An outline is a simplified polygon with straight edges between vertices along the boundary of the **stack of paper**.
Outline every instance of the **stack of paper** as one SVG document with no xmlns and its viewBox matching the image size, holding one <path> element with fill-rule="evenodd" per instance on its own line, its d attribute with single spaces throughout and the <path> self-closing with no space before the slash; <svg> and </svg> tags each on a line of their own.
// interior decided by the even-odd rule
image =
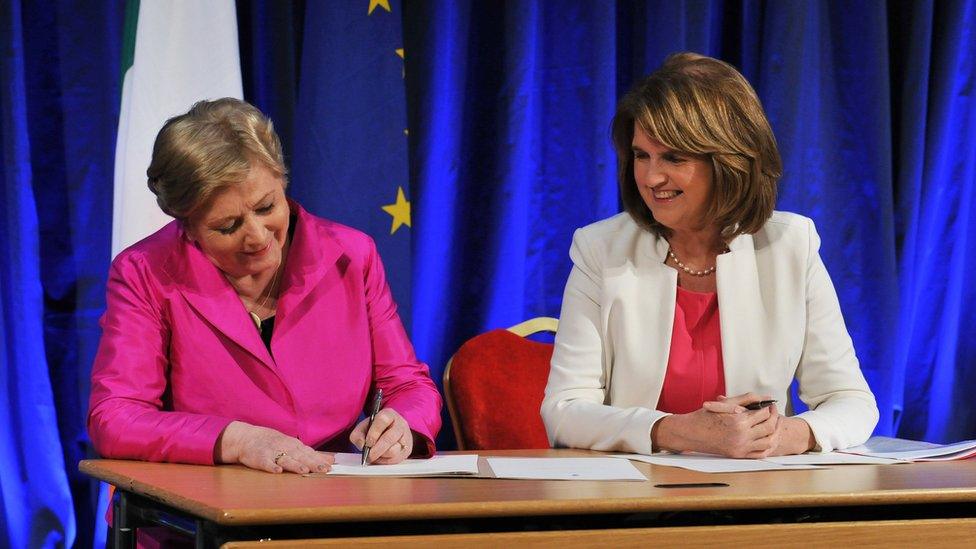
<svg viewBox="0 0 976 549">
<path fill-rule="evenodd" d="M 837 452 L 832 452 L 828 453 L 811 453 L 795 455 L 781 456 L 765 458 L 764 461 L 787 465 L 805 464 L 803 465 L 836 465 L 859 464 L 903 464 L 908 462 L 895 459 L 880 457 L 850 454 Z"/>
<path fill-rule="evenodd" d="M 976 456 L 976 440 L 971 440 L 950 444 L 942 445 L 925 442 L 877 436 L 869 439 L 865 444 L 843 450 L 846 453 L 908 461 L 941 461 L 966 459 Z"/>
<path fill-rule="evenodd" d="M 646 481 L 646 477 L 628 461 L 606 457 L 556 458 L 511 458 L 489 457 L 487 460 L 496 478 L 552 480 L 623 480 Z"/>
<path fill-rule="evenodd" d="M 325 475 L 356 476 L 401 476 L 405 477 L 426 476 L 473 476 L 478 474 L 478 455 L 438 455 L 428 459 L 408 459 L 398 464 L 392 465 L 370 465 L 363 467 L 361 463 L 361 455 L 354 453 L 336 453 L 334 467 Z"/>
<path fill-rule="evenodd" d="M 873 437 L 863 445 L 847 449 L 841 452 L 813 453 L 757 459 L 735 459 L 711 455 L 690 453 L 684 454 L 663 453 L 650 455 L 628 454 L 618 454 L 611 456 L 660 465 L 671 466 L 709 473 L 724 473 L 818 468 L 822 466 L 854 464 L 902 464 L 914 461 L 939 461 L 965 459 L 976 456 L 976 440 L 944 445 L 885 437 Z"/>
<path fill-rule="evenodd" d="M 647 481 L 646 477 L 628 461 L 606 457 L 560 458 L 514 458 L 492 457 L 486 459 L 493 472 L 491 478 L 553 480 L 602 480 Z M 329 473 L 317 473 L 306 476 L 386 476 L 393 477 L 444 476 L 477 476 L 479 472 L 478 465 L 478 455 L 437 455 L 429 459 L 409 459 L 395 465 L 377 465 L 361 466 L 361 454 L 337 453 L 335 463 Z"/>
<path fill-rule="evenodd" d="M 658 465 L 678 467 L 701 472 L 712 473 L 724 473 L 780 470 L 813 469 L 818 468 L 814 465 L 804 464 L 782 464 L 755 459 L 737 459 L 711 455 L 690 453 L 682 454 L 661 453 L 652 455 L 630 454 L 616 454 L 611 457 L 622 458 Z"/>
</svg>

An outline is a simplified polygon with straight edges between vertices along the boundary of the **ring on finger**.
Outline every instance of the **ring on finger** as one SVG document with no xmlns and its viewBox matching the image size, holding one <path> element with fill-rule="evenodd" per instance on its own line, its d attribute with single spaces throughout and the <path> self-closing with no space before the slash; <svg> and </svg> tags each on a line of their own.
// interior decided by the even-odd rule
<svg viewBox="0 0 976 549">
<path fill-rule="evenodd" d="M 278 466 L 280 460 L 288 455 L 285 451 L 278 451 L 275 455 L 274 459 L 273 460 L 274 465 Z"/>
</svg>

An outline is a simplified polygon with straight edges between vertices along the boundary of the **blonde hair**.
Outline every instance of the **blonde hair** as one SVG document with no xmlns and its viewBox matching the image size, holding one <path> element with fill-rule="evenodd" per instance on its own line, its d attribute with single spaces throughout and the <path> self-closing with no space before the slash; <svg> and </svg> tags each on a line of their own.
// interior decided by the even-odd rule
<svg viewBox="0 0 976 549">
<path fill-rule="evenodd" d="M 771 216 L 775 205 L 777 181 L 782 173 L 782 164 L 774 136 L 757 95 L 746 79 L 732 66 L 722 61 L 690 52 L 670 55 L 660 68 L 636 84 L 620 101 L 611 126 L 612 138 L 618 158 L 618 177 L 621 199 L 625 209 L 640 226 L 662 236 L 669 236 L 670 230 L 656 221 L 640 195 L 634 178 L 632 144 L 635 128 L 639 127 L 651 138 L 676 151 L 703 155 L 711 162 L 714 193 L 705 216 L 720 228 L 721 237 L 727 242 L 737 235 L 756 233 Z"/>
<path fill-rule="evenodd" d="M 252 105 L 238 99 L 223 98 L 211 101 L 201 101 L 194 104 L 187 113 L 169 119 L 157 135 L 153 149 L 151 162 L 147 172 L 149 189 L 155 194 L 158 205 L 167 214 L 184 221 L 221 189 L 245 180 L 254 163 L 261 163 L 287 184 L 287 170 L 284 163 L 281 144 L 271 121 Z"/>
</svg>

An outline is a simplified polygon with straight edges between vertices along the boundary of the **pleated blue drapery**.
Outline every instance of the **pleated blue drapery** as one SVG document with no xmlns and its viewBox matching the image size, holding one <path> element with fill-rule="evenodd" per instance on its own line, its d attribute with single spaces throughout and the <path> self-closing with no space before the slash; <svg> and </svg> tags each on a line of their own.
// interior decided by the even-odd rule
<svg viewBox="0 0 976 549">
<path fill-rule="evenodd" d="M 921 2 L 905 4 L 903 36 L 908 46 L 899 62 L 894 91 L 900 99 L 894 150 L 896 160 L 896 234 L 899 256 L 900 307 L 897 337 L 890 344 L 895 353 L 891 365 L 883 365 L 896 415 L 894 427 L 901 436 L 940 441 L 976 438 L 976 405 L 972 396 L 976 390 L 976 274 L 976 64 L 976 2 L 958 0 L 942 2 Z"/>
<path fill-rule="evenodd" d="M 976 159 L 972 100 L 976 22 L 974 2 L 712 2 L 568 3 L 522 2 L 510 7 L 469 2 L 435 2 L 406 14 L 408 85 L 416 130 L 411 155 L 418 215 L 414 260 L 414 338 L 419 354 L 440 370 L 460 343 L 477 333 L 539 315 L 558 315 L 562 286 L 571 266 L 566 254 L 573 229 L 618 211 L 608 127 L 616 99 L 638 78 L 655 69 L 670 52 L 690 50 L 725 59 L 740 68 L 758 91 L 776 134 L 785 165 L 777 208 L 812 216 L 823 239 L 822 254 L 832 276 L 864 371 L 878 399 L 882 417 L 876 433 L 938 441 L 976 437 L 976 407 L 964 396 L 976 388 L 976 331 L 967 305 L 976 297 L 968 267 L 973 264 L 973 164 Z"/>
<path fill-rule="evenodd" d="M 0 508 L 0 546 L 22 547 L 71 546 L 75 536 L 74 516 L 58 430 L 53 396 L 44 349 L 43 302 L 40 272 L 39 229 L 30 162 L 31 146 L 28 129 L 25 58 L 20 0 L 12 0 L 0 5 L 0 134 L 3 139 L 0 166 L 2 233 L 0 240 L 0 359 L 3 363 L 0 375 Z"/>
</svg>

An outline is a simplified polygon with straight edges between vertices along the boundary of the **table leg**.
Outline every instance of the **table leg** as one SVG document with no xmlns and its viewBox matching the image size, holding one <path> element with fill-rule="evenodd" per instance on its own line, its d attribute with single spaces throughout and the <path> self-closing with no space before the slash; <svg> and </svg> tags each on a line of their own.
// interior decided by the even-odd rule
<svg viewBox="0 0 976 549">
<path fill-rule="evenodd" d="M 136 530 L 133 526 L 133 518 L 130 513 L 130 506 L 128 500 L 128 495 L 125 491 L 117 489 L 113 503 L 113 532 L 114 538 L 113 549 L 135 549 L 136 545 Z"/>
<path fill-rule="evenodd" d="M 195 549 L 207 549 L 208 544 L 207 541 L 207 534 L 205 526 L 206 526 L 205 522 L 201 519 L 197 519 L 196 521 L 195 545 Z"/>
</svg>

